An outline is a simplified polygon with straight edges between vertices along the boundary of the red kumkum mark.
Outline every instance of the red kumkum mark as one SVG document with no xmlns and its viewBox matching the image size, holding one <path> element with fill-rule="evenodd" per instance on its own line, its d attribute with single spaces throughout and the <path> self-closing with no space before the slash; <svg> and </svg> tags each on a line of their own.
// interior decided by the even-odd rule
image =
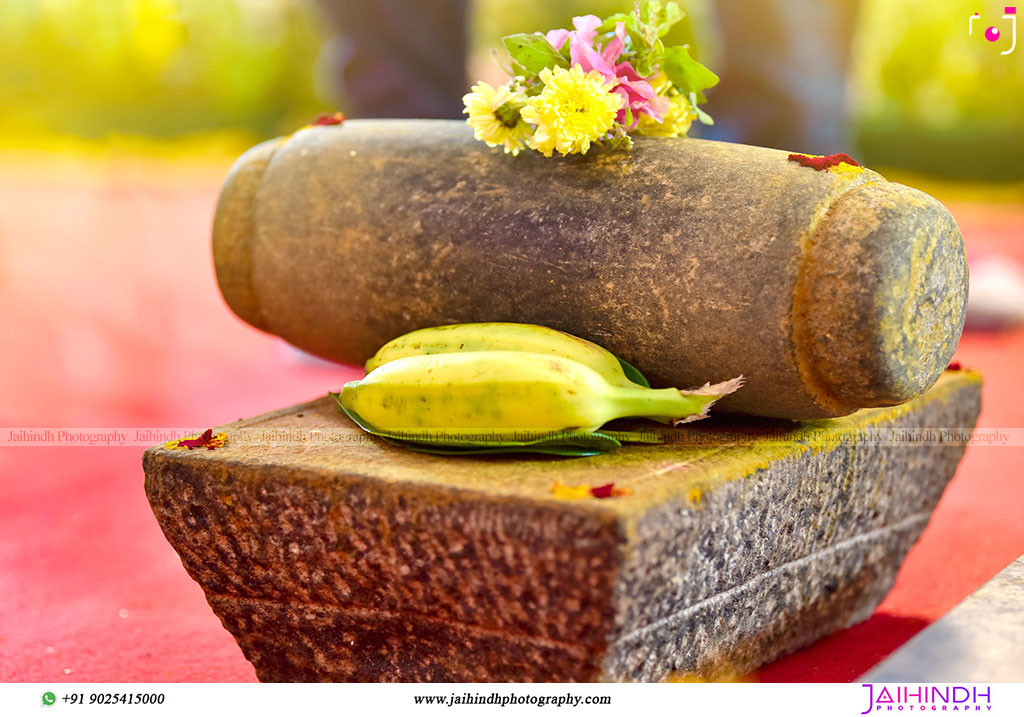
<svg viewBox="0 0 1024 717">
<path fill-rule="evenodd" d="M 953 361 L 948 365 L 947 370 L 952 371 L 959 371 L 963 370 L 960 361 Z"/>
<path fill-rule="evenodd" d="M 860 166 L 858 162 L 845 153 L 838 153 L 826 156 L 819 157 L 796 153 L 788 155 L 788 160 L 796 162 L 805 167 L 810 167 L 818 171 L 822 171 L 839 164 L 845 163 L 854 166 Z"/>
<path fill-rule="evenodd" d="M 330 114 L 324 113 L 319 115 L 311 122 L 311 126 L 321 126 L 340 125 L 344 122 L 346 118 L 344 114 L 340 112 Z"/>
</svg>

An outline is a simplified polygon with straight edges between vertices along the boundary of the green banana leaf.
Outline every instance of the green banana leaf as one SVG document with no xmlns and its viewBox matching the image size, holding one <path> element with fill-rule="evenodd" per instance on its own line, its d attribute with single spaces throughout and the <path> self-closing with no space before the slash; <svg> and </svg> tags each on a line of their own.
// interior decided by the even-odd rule
<svg viewBox="0 0 1024 717">
<path fill-rule="evenodd" d="M 616 358 L 619 362 L 627 379 L 635 383 L 648 388 L 651 387 L 649 382 L 643 374 L 635 367 L 616 355 Z"/>
<path fill-rule="evenodd" d="M 623 442 L 659 443 L 664 440 L 655 434 L 627 431 L 563 432 L 556 437 L 529 441 L 479 441 L 469 442 L 465 445 L 454 445 L 437 442 L 413 441 L 397 437 L 374 427 L 353 411 L 346 408 L 340 401 L 340 393 L 329 392 L 339 410 L 363 430 L 391 444 L 415 451 L 440 455 L 479 455 L 513 453 L 534 453 L 567 457 L 582 457 L 593 456 L 609 452 L 621 447 Z"/>
<path fill-rule="evenodd" d="M 628 431 L 600 430 L 602 434 L 616 439 L 621 443 L 661 444 L 665 442 L 665 436 L 660 433 L 656 433 L 637 431 Z"/>
<path fill-rule="evenodd" d="M 469 447 L 449 447 L 436 444 L 422 443 L 391 438 L 378 435 L 380 439 L 393 445 L 417 452 L 451 456 L 488 455 L 518 453 L 531 453 L 551 455 L 566 457 L 586 457 L 599 455 L 613 450 L 602 447 L 589 448 L 574 445 L 536 444 L 513 446 Z"/>
</svg>

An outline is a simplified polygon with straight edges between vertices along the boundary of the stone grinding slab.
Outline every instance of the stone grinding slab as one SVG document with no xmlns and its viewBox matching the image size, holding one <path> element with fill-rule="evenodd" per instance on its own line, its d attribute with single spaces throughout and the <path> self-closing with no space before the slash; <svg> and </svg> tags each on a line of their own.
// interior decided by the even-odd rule
<svg viewBox="0 0 1024 717">
<path fill-rule="evenodd" d="M 906 552 L 919 537 L 964 451 L 963 444 L 905 445 L 869 440 L 871 433 L 929 428 L 973 429 L 980 407 L 981 377 L 969 371 L 946 372 L 929 392 L 901 406 L 862 410 L 848 417 L 797 422 L 719 417 L 675 431 L 672 445 L 633 445 L 600 457 L 569 459 L 535 456 L 453 458 L 413 453 L 364 435 L 325 398 L 222 427 L 229 444 L 213 451 L 151 447 L 144 456 L 146 494 L 163 531 L 262 681 L 551 681 L 660 680 L 681 674 L 710 678 L 747 673 L 765 662 L 868 617 L 890 588 Z M 564 500 L 550 492 L 554 482 L 597 486 L 612 482 L 633 492 L 622 498 Z M 295 435 L 330 437 L 322 441 L 279 441 Z"/>
</svg>

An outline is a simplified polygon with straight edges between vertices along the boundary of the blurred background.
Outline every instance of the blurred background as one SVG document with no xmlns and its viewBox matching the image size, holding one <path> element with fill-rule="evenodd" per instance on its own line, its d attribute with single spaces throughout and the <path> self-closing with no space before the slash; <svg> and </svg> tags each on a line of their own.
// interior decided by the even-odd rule
<svg viewBox="0 0 1024 717">
<path fill-rule="evenodd" d="M 499 0 L 414 2 L 353 0 L 2 0 L 0 15 L 0 427 L 181 427 L 196 431 L 322 395 L 360 374 L 359 369 L 306 359 L 232 316 L 217 291 L 209 249 L 210 225 L 221 181 L 238 154 L 261 139 L 292 132 L 320 113 L 341 109 L 353 116 L 418 110 L 410 97 L 386 92 L 411 74 L 371 82 L 352 74 L 366 58 L 404 57 L 415 48 L 446 94 L 443 114 L 458 115 L 457 99 L 473 79 L 502 80 L 489 52 L 503 34 L 568 27 L 572 15 L 630 10 L 631 3 L 606 0 Z M 1024 427 L 1024 379 L 1016 366 L 1024 352 L 1024 282 L 1024 47 L 1004 56 L 1010 37 L 1001 2 L 909 0 L 689 0 L 687 18 L 672 34 L 723 77 L 706 107 L 718 122 L 708 136 L 822 153 L 844 151 L 895 180 L 925 189 L 948 205 L 964 233 L 972 266 L 972 329 L 965 333 L 956 358 L 987 377 L 981 427 Z M 160 534 L 142 491 L 141 447 L 21 447 L 0 443 L 0 681 L 253 680 L 254 673 Z M 1020 475 L 1024 449 L 971 447 L 923 539 L 912 551 L 891 594 L 871 619 L 761 670 L 755 679 L 844 681 L 857 677 L 1024 552 Z M 1004 29 L 999 43 L 983 39 L 990 24 Z M 968 17 L 977 10 L 983 16 L 968 36 Z"/>
<path fill-rule="evenodd" d="M 294 130 L 319 110 L 337 107 L 351 111 L 333 73 L 330 40 L 344 22 L 337 8 L 358 3 L 300 0 L 5 0 L 0 6 L 0 135 L 4 149 L 94 149 L 98 147 L 143 148 L 164 155 L 170 141 L 184 156 L 219 149 L 231 155 L 260 139 Z M 1024 48 L 1002 56 L 1009 45 L 1009 27 L 995 3 L 985 8 L 972 0 L 869 0 L 833 3 L 851 8 L 852 36 L 826 28 L 824 42 L 851 46 L 846 96 L 849 120 L 861 156 L 871 165 L 908 168 L 942 176 L 1008 180 L 1024 178 Z M 496 76 L 488 54 L 504 34 L 567 26 L 572 15 L 591 13 L 601 16 L 631 8 L 632 3 L 612 0 L 478 0 L 469 7 L 469 78 Z M 767 33 L 754 2 L 687 0 L 688 18 L 673 30 L 672 40 L 691 43 L 705 62 L 720 70 L 733 28 L 746 19 L 751 37 Z M 799 49 L 821 39 L 813 12 L 798 10 L 800 3 L 778 1 L 780 21 L 796 28 L 789 43 Z M 989 44 L 982 35 L 988 25 L 1004 27 L 1003 41 Z M 969 15 L 986 9 L 972 37 L 967 34 Z M 810 72 L 795 50 L 789 72 Z M 716 114 L 715 91 L 708 109 Z M 402 2 L 389 3 L 400 13 Z"/>
</svg>

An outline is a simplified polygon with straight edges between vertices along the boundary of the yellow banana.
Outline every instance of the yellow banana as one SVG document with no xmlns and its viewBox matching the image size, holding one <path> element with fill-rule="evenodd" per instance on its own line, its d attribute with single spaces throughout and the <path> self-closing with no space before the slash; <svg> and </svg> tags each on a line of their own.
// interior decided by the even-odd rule
<svg viewBox="0 0 1024 717">
<path fill-rule="evenodd" d="M 529 352 L 571 359 L 591 368 L 612 384 L 627 387 L 636 385 L 625 374 L 617 357 L 599 345 L 563 332 L 540 325 L 496 322 L 445 325 L 417 330 L 394 339 L 383 346 L 367 362 L 365 368 L 368 373 L 391 361 L 409 356 L 497 350 Z"/>
<path fill-rule="evenodd" d="M 488 441 L 524 441 L 563 431 L 594 431 L 608 421 L 621 417 L 644 416 L 660 417 L 677 423 L 703 418 L 714 401 L 741 386 L 741 378 L 689 392 L 672 388 L 652 389 L 632 384 L 625 386 L 613 384 L 595 370 L 576 361 L 553 355 L 519 351 L 479 351 L 399 357 L 378 367 L 361 380 L 345 384 L 340 394 L 341 404 L 383 435 L 410 440 L 465 445 Z"/>
</svg>

